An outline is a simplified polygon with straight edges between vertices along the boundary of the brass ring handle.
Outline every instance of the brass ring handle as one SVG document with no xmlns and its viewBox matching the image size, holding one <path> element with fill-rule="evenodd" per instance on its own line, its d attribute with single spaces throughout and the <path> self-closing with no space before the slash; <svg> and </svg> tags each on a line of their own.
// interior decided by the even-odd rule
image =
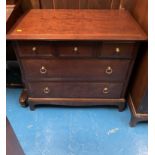
<svg viewBox="0 0 155 155">
<path fill-rule="evenodd" d="M 43 91 L 44 91 L 45 94 L 48 94 L 50 91 L 51 90 L 47 87 L 45 87 Z"/>
<path fill-rule="evenodd" d="M 118 53 L 120 52 L 120 48 L 117 47 L 115 50 L 117 54 Z"/>
<path fill-rule="evenodd" d="M 38 49 L 36 47 L 32 47 L 32 51 L 36 52 L 35 51 Z"/>
<path fill-rule="evenodd" d="M 46 74 L 47 70 L 43 65 L 40 70 L 41 75 L 42 74 Z"/>
<path fill-rule="evenodd" d="M 106 74 L 110 75 L 110 73 L 111 75 L 113 71 L 111 67 L 109 65 L 106 70 Z"/>
<path fill-rule="evenodd" d="M 108 88 L 106 86 L 103 90 L 104 95 L 105 94 L 108 94 L 110 92 Z"/>
</svg>

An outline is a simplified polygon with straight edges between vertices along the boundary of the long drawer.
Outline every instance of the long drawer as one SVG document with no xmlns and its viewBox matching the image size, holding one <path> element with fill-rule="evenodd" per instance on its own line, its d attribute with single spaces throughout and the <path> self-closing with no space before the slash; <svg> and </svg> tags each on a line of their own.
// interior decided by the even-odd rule
<svg viewBox="0 0 155 155">
<path fill-rule="evenodd" d="M 98 81 L 98 80 L 103 81 L 117 81 L 121 82 L 121 81 L 125 80 L 128 70 L 130 64 L 130 60 L 112 60 L 92 59 L 22 59 L 22 66 L 23 66 L 26 79 L 43 79 L 48 78 L 58 80 L 75 80 L 73 81 L 81 80 L 85 81 L 89 80 L 93 80 Z"/>
<path fill-rule="evenodd" d="M 106 83 L 80 82 L 31 82 L 33 83 L 28 83 L 28 87 L 29 91 L 31 97 L 44 98 L 120 98 L 123 86 L 123 84 L 121 83 Z"/>
</svg>

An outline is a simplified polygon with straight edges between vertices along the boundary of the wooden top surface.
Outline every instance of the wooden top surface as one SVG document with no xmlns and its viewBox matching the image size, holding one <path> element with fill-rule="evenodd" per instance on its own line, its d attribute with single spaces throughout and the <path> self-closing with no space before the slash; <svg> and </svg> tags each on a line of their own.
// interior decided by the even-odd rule
<svg viewBox="0 0 155 155">
<path fill-rule="evenodd" d="M 148 38 L 144 32 L 129 13 L 124 10 L 73 10 L 69 9 L 67 10 L 37 9 L 33 9 L 28 11 L 25 15 L 21 17 L 13 27 L 7 34 L 7 39 L 16 40 L 44 40 L 145 40 Z"/>
</svg>

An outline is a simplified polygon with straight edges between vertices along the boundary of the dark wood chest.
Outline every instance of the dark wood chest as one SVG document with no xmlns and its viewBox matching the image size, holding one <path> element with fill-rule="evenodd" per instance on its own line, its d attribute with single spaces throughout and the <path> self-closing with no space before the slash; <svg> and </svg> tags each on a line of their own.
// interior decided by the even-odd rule
<svg viewBox="0 0 155 155">
<path fill-rule="evenodd" d="M 106 105 L 113 105 L 118 106 L 120 111 L 124 110 L 125 104 L 126 91 L 137 53 L 141 42 L 147 39 L 145 34 L 127 11 L 109 10 L 98 11 L 96 10 L 59 10 L 55 11 L 49 10 L 30 10 L 19 20 L 8 34 L 7 39 L 12 41 L 21 68 L 23 81 L 25 85 L 25 89 L 20 98 L 21 103 L 25 105 L 26 101 L 30 106 L 32 111 L 37 104 L 52 104 L 72 106 Z"/>
</svg>

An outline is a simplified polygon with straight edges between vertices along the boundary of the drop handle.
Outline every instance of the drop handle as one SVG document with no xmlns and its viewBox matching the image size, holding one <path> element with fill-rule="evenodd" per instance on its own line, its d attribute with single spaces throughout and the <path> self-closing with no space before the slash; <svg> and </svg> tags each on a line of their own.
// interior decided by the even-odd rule
<svg viewBox="0 0 155 155">
<path fill-rule="evenodd" d="M 112 67 L 110 66 L 109 65 L 106 69 L 106 74 L 110 75 L 111 74 L 113 73 Z"/>
<path fill-rule="evenodd" d="M 40 73 L 42 74 L 46 74 L 47 72 L 47 70 L 43 65 L 40 69 Z"/>
<path fill-rule="evenodd" d="M 108 88 L 106 86 L 103 90 L 103 94 L 108 94 L 110 92 Z"/>
<path fill-rule="evenodd" d="M 44 93 L 47 94 L 51 91 L 50 90 L 48 87 L 45 87 L 43 90 Z"/>
</svg>

